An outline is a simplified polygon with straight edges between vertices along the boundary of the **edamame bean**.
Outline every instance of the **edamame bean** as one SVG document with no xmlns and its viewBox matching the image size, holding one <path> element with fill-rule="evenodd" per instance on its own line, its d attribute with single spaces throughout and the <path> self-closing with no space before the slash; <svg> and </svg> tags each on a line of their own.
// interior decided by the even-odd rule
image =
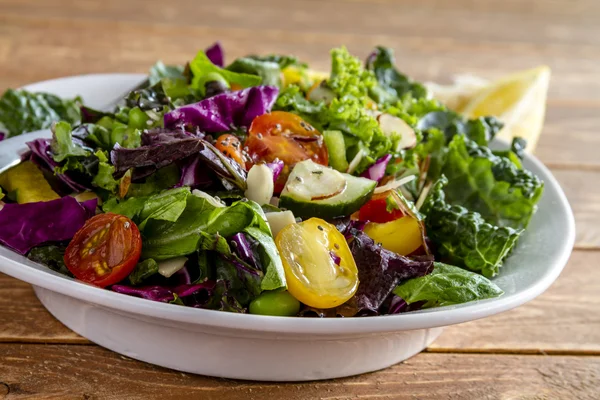
<svg viewBox="0 0 600 400">
<path fill-rule="evenodd" d="M 278 316 L 294 316 L 300 311 L 300 305 L 299 301 L 286 291 L 265 291 L 250 303 L 249 310 L 251 314 Z"/>
</svg>

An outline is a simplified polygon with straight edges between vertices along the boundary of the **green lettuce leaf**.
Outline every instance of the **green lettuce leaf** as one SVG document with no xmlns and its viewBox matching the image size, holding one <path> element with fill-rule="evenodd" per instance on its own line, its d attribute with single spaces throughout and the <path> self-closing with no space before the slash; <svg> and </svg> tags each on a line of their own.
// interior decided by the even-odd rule
<svg viewBox="0 0 600 400">
<path fill-rule="evenodd" d="M 204 77 L 209 74 L 214 73 L 218 74 L 230 84 L 235 84 L 243 88 L 260 85 L 262 81 L 262 78 L 258 76 L 245 73 L 239 73 L 223 69 L 213 64 L 203 51 L 199 51 L 195 58 L 190 63 L 190 69 L 193 75 L 191 87 L 203 91 L 204 89 L 203 85 Z"/>
<path fill-rule="evenodd" d="M 81 116 L 79 108 L 81 104 L 81 98 L 69 99 L 62 99 L 56 96 L 45 93 L 34 93 L 23 90 L 17 90 L 9 89 L 0 98 L 0 132 L 6 132 L 8 137 L 19 135 L 23 133 L 50 128 L 54 122 L 63 120 L 69 123 L 76 124 L 80 122 Z"/>
<path fill-rule="evenodd" d="M 421 308 L 428 308 L 446 306 L 497 297 L 502 295 L 503 291 L 496 285 L 488 279 L 478 274 L 453 266 L 442 263 L 435 262 L 433 271 L 427 275 L 405 281 L 395 288 L 394 293 L 401 298 L 408 304 L 425 301 Z"/>
<path fill-rule="evenodd" d="M 262 290 L 274 290 L 285 286 L 285 276 L 280 258 L 264 213 L 259 205 L 251 201 L 238 201 L 227 207 L 217 207 L 215 202 L 210 202 L 207 198 L 191 195 L 187 196 L 185 208 L 175 221 L 149 219 L 142 229 L 144 239 L 143 244 L 143 257 L 161 260 L 194 253 L 199 249 L 219 251 L 224 254 L 229 254 L 218 247 L 221 242 L 239 232 L 243 232 L 251 236 L 258 242 L 260 259 L 265 269 L 265 277 L 261 283 Z"/>
<path fill-rule="evenodd" d="M 467 269 L 482 273 L 485 277 L 493 277 L 498 271 L 503 261 L 514 246 L 522 231 L 507 227 L 498 227 L 487 223 L 477 212 L 472 212 L 461 206 L 451 205 L 446 202 L 444 191 L 444 186 L 449 182 L 444 175 L 433 185 L 420 211 L 426 215 L 425 222 L 427 233 L 442 260 Z"/>
<path fill-rule="evenodd" d="M 143 197 L 131 197 L 126 199 L 120 200 L 116 197 L 112 197 L 106 201 L 102 205 L 102 210 L 106 213 L 111 213 L 123 215 L 135 221 L 138 220 L 138 215 L 142 210 L 145 204 L 149 197 L 145 196 Z"/>
<path fill-rule="evenodd" d="M 511 227 L 517 229 L 525 228 L 528 224 L 537 207 L 537 203 L 541 197 L 543 190 L 543 182 L 536 176 L 527 170 L 519 169 L 510 159 L 494 155 L 490 149 L 481 146 L 461 135 L 457 135 L 451 141 L 443 170 L 443 174 L 448 178 L 448 184 L 445 188 L 446 200 L 452 204 L 459 204 L 480 214 L 485 220 L 494 225 Z"/>
<path fill-rule="evenodd" d="M 359 59 L 351 55 L 345 47 L 337 48 L 331 50 L 332 64 L 330 77 L 327 81 L 327 85 L 335 94 L 340 99 L 347 97 L 351 97 L 361 100 L 364 104 L 368 99 L 368 95 L 369 89 L 377 84 L 374 73 L 363 68 Z"/>
<path fill-rule="evenodd" d="M 104 189 L 110 192 L 115 192 L 120 183 L 113 176 L 115 169 L 108 161 L 108 157 L 106 153 L 100 150 L 98 150 L 95 154 L 99 161 L 98 166 L 98 171 L 91 183 L 96 187 Z"/>
<path fill-rule="evenodd" d="M 61 162 L 70 157 L 86 157 L 91 154 L 89 150 L 82 147 L 83 146 L 77 145 L 73 141 L 71 125 L 67 122 L 61 121 L 54 125 L 53 130 L 53 136 L 51 144 L 51 147 L 53 155 L 53 159 L 57 162 Z"/>
</svg>

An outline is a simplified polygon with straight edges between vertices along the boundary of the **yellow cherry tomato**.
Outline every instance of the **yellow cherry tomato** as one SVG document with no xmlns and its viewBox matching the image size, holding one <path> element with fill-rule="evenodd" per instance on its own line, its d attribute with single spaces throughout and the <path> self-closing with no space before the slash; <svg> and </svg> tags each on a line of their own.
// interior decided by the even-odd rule
<svg viewBox="0 0 600 400">
<path fill-rule="evenodd" d="M 289 293 L 301 302 L 311 307 L 327 309 L 336 307 L 344 303 L 354 295 L 358 287 L 358 271 L 353 257 L 344 236 L 332 225 L 321 219 L 312 218 L 301 223 L 291 224 L 280 231 L 276 238 L 276 244 L 282 259 L 287 281 Z"/>
<path fill-rule="evenodd" d="M 411 216 L 407 215 L 396 220 L 384 223 L 369 223 L 364 227 L 364 232 L 376 242 L 382 244 L 383 248 L 402 255 L 409 255 L 418 249 L 423 243 L 419 222 Z"/>
</svg>

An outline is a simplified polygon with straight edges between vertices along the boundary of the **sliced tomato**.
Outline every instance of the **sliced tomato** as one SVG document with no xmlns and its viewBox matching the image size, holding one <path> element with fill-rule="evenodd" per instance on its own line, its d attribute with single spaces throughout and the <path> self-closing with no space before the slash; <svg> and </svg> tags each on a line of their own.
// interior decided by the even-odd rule
<svg viewBox="0 0 600 400">
<path fill-rule="evenodd" d="M 321 133 L 295 114 L 281 111 L 276 111 L 269 114 L 264 114 L 254 119 L 250 127 L 245 145 L 249 158 L 247 165 L 247 170 L 254 164 L 260 162 L 271 162 L 278 159 L 284 162 L 285 166 L 278 178 L 275 187 L 276 193 L 281 191 L 293 166 L 300 161 L 310 159 L 319 164 L 328 165 L 328 153 Z"/>
<path fill-rule="evenodd" d="M 77 279 L 101 287 L 105 287 L 116 283 L 127 277 L 135 267 L 141 255 L 142 243 L 140 232 L 135 223 L 125 216 L 109 213 L 98 215 L 88 220 L 82 228 L 77 232 L 67 248 L 64 259 L 68 269 Z"/>
<path fill-rule="evenodd" d="M 405 215 L 400 208 L 394 196 L 391 196 L 389 192 L 384 192 L 373 196 L 367 203 L 362 206 L 358 213 L 358 219 L 362 221 L 368 221 L 378 223 L 384 223 L 396 220 L 403 217 Z"/>
<path fill-rule="evenodd" d="M 219 136 L 214 146 L 226 156 L 235 161 L 243 168 L 245 168 L 245 164 L 242 153 L 241 143 L 239 139 L 235 135 L 229 134 L 224 134 Z"/>
</svg>

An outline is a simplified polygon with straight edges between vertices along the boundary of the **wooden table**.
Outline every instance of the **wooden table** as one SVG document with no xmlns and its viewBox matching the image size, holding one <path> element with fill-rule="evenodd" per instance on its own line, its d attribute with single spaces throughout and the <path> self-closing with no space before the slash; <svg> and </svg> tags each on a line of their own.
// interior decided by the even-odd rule
<svg viewBox="0 0 600 400">
<path fill-rule="evenodd" d="M 224 44 L 228 59 L 250 53 L 292 53 L 322 69 L 328 68 L 328 49 L 345 43 L 353 53 L 364 56 L 378 43 L 396 48 L 400 68 L 419 80 L 445 81 L 454 74 L 472 73 L 491 78 L 516 70 L 547 64 L 553 70 L 545 128 L 536 153 L 560 181 L 573 207 L 577 224 L 577 241 L 571 258 L 561 277 L 545 294 L 521 308 L 490 318 L 447 328 L 444 333 L 427 351 L 387 370 L 346 379 L 300 384 L 268 384 L 216 379 L 170 371 L 123 357 L 88 342 L 61 325 L 41 306 L 29 285 L 0 274 L 0 394 L 8 394 L 8 398 L 207 398 L 336 399 L 352 398 L 561 399 L 599 399 L 600 391 L 600 2 L 595 0 L 575 1 L 571 0 L 401 1 L 386 0 L 322 1 L 221 1 L 109 0 L 0 0 L 0 89 L 67 75 L 106 72 L 143 72 L 158 59 L 171 63 L 182 63 L 218 38 Z"/>
</svg>

